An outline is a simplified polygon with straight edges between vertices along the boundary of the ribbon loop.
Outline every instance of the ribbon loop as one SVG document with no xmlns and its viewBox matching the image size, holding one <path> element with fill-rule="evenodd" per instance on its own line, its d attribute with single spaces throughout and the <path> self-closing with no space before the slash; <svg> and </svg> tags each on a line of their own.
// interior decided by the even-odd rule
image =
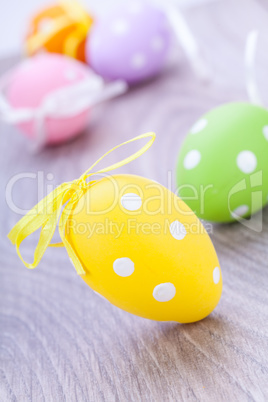
<svg viewBox="0 0 268 402">
<path fill-rule="evenodd" d="M 149 133 L 143 134 L 132 139 L 124 142 L 116 146 L 107 152 L 92 165 L 80 178 L 88 178 L 94 174 L 97 174 L 95 173 L 90 173 L 95 166 L 108 155 L 112 152 L 121 147 L 125 145 L 144 138 L 151 137 L 151 139 L 139 150 L 130 156 L 116 163 L 105 168 L 99 170 L 97 173 L 105 173 L 123 166 L 129 163 L 137 158 L 147 151 L 151 146 L 153 143 L 155 139 L 155 133 L 151 132 Z"/>
<path fill-rule="evenodd" d="M 73 263 L 78 274 L 83 275 L 85 271 L 82 263 L 66 236 L 65 229 L 68 220 L 71 214 L 78 202 L 89 188 L 95 184 L 98 180 L 87 181 L 88 178 L 94 174 L 105 173 L 122 166 L 136 159 L 148 150 L 155 140 L 155 133 L 149 132 L 122 143 L 106 153 L 100 158 L 86 171 L 77 179 L 73 181 L 64 183 L 59 186 L 49 194 L 27 213 L 13 228 L 9 233 L 8 237 L 15 246 L 19 257 L 27 268 L 33 269 L 39 264 L 48 246 L 57 247 L 65 246 L 68 254 Z M 133 142 L 137 140 L 150 137 L 150 139 L 145 145 L 132 155 L 103 169 L 92 173 L 92 169 L 106 156 L 115 150 L 122 146 Z M 20 252 L 20 245 L 27 237 L 35 232 L 41 228 L 40 237 L 34 253 L 34 259 L 32 263 L 27 263 L 23 258 Z M 59 233 L 63 243 L 50 244 L 57 225 L 59 220 Z"/>
</svg>

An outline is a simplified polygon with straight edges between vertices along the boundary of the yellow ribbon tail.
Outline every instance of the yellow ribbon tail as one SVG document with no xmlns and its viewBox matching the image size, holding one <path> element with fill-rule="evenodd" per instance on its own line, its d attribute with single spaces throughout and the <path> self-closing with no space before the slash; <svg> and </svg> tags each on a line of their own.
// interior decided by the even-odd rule
<svg viewBox="0 0 268 402">
<path fill-rule="evenodd" d="M 79 44 L 85 39 L 86 35 L 84 32 L 79 29 L 78 29 L 72 33 L 66 38 L 63 49 L 63 53 L 68 56 L 71 57 L 76 58 Z"/>
<path fill-rule="evenodd" d="M 71 214 L 78 202 L 88 189 L 95 185 L 97 181 L 91 181 L 87 182 L 87 179 L 93 175 L 107 172 L 120 167 L 136 159 L 148 150 L 155 140 L 155 134 L 151 132 L 136 137 L 130 140 L 126 141 L 110 150 L 100 158 L 77 180 L 70 182 L 64 183 L 59 186 L 42 200 L 21 219 L 13 228 L 7 236 L 15 246 L 19 257 L 27 268 L 35 268 L 39 263 L 45 252 L 48 247 L 60 247 L 65 246 L 68 254 L 73 263 L 78 274 L 81 275 L 86 274 L 83 265 L 68 239 L 65 232 L 67 222 Z M 91 170 L 106 156 L 115 150 L 122 146 L 143 138 L 150 138 L 150 140 L 139 150 L 130 156 L 112 165 L 92 173 Z M 20 252 L 20 245 L 27 237 L 41 228 L 38 244 L 35 249 L 33 262 L 29 263 L 24 260 Z M 59 232 L 62 242 L 51 244 L 51 241 L 57 226 L 59 220 Z"/>
<path fill-rule="evenodd" d="M 49 247 L 51 247 L 57 248 L 64 247 L 64 243 L 62 242 L 58 242 L 56 243 L 51 243 L 50 242 Z"/>
<path fill-rule="evenodd" d="M 71 211 L 70 212 L 66 214 L 62 214 L 60 221 L 59 230 L 59 231 L 63 244 L 65 247 L 69 257 L 73 263 L 76 270 L 79 275 L 83 275 L 86 273 L 80 260 L 72 246 L 69 242 L 66 236 L 65 231 L 66 224 L 70 215 Z"/>
<path fill-rule="evenodd" d="M 73 183 L 63 183 L 42 200 L 21 219 L 13 228 L 9 233 L 8 237 L 10 240 L 16 247 L 17 252 L 20 258 L 26 267 L 32 269 L 36 267 L 39 263 L 54 234 L 61 210 L 62 204 L 63 206 L 64 195 L 73 185 Z M 27 263 L 23 258 L 20 252 L 20 245 L 27 237 L 39 229 L 41 227 L 41 231 L 38 243 L 35 250 L 33 263 Z"/>
<path fill-rule="evenodd" d="M 37 52 L 41 47 L 46 45 L 51 39 L 55 34 L 63 30 L 69 26 L 70 22 L 68 18 L 65 17 L 67 16 L 61 16 L 63 17 L 58 17 L 53 26 L 50 32 L 45 33 L 41 31 L 35 33 L 29 37 L 26 41 L 26 49 L 28 54 L 31 55 Z"/>
</svg>

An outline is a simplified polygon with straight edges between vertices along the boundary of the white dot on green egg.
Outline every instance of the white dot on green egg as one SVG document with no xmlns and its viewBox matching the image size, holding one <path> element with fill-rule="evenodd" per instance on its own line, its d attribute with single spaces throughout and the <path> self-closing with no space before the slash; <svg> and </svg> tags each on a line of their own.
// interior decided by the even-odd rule
<svg viewBox="0 0 268 402">
<path fill-rule="evenodd" d="M 142 204 L 142 200 L 140 196 L 134 193 L 127 193 L 123 195 L 121 199 L 121 205 L 126 209 L 130 211 L 134 211 L 139 209 L 140 208 Z"/>
<path fill-rule="evenodd" d="M 119 20 L 114 21 L 111 28 L 112 28 L 112 32 L 116 35 L 121 36 L 121 35 L 125 35 L 128 30 L 129 30 L 129 25 L 127 21 L 123 19 L 119 19 Z"/>
<path fill-rule="evenodd" d="M 137 53 L 133 55 L 130 61 L 130 63 L 133 68 L 138 70 L 143 68 L 145 66 L 146 62 L 146 58 L 144 54 L 142 53 Z"/>
<path fill-rule="evenodd" d="M 196 134 L 202 131 L 206 127 L 208 123 L 207 119 L 203 118 L 199 120 L 192 126 L 192 127 L 190 131 L 191 134 Z"/>
<path fill-rule="evenodd" d="M 185 157 L 183 163 L 185 169 L 190 170 L 196 167 L 199 163 L 201 159 L 201 155 L 199 151 L 197 150 L 192 150 L 188 152 Z"/>
<path fill-rule="evenodd" d="M 113 266 L 114 272 L 118 275 L 122 277 L 126 277 L 132 275 L 134 271 L 134 263 L 130 258 L 124 257 L 123 258 L 119 258 L 114 261 Z"/>
<path fill-rule="evenodd" d="M 163 283 L 156 286 L 153 291 L 153 297 L 159 302 L 165 302 L 169 301 L 174 298 L 175 294 L 176 294 L 176 290 L 175 286 L 171 283 Z"/>
<path fill-rule="evenodd" d="M 219 267 L 215 267 L 213 271 L 213 280 L 215 284 L 218 284 L 220 280 L 220 271 Z"/>
<path fill-rule="evenodd" d="M 186 236 L 187 232 L 183 224 L 177 220 L 171 223 L 169 229 L 172 236 L 177 240 L 181 240 Z"/>
<path fill-rule="evenodd" d="M 257 163 L 257 159 L 254 153 L 248 150 L 243 150 L 245 151 L 241 151 L 238 155 L 236 161 L 238 167 L 242 172 L 247 174 L 251 173 L 256 169 Z"/>
<path fill-rule="evenodd" d="M 242 217 L 247 214 L 249 210 L 249 206 L 247 205 L 240 205 L 240 206 L 236 208 L 236 209 L 231 212 L 231 215 L 233 218 Z"/>
<path fill-rule="evenodd" d="M 263 129 L 263 133 L 266 140 L 268 141 L 268 125 L 266 126 L 264 126 Z"/>
</svg>

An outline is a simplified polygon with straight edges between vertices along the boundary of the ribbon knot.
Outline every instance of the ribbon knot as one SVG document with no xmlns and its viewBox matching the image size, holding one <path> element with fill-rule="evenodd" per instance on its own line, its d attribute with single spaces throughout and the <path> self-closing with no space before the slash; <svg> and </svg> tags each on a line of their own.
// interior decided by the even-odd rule
<svg viewBox="0 0 268 402">
<path fill-rule="evenodd" d="M 91 182 L 87 182 L 85 178 L 83 177 L 78 179 L 75 182 L 76 186 L 82 190 L 84 191 L 89 190 L 87 189 L 91 186 Z"/>
<path fill-rule="evenodd" d="M 67 222 L 71 214 L 78 202 L 84 195 L 98 180 L 86 181 L 95 174 L 105 173 L 122 166 L 136 159 L 149 149 L 155 140 L 155 134 L 151 132 L 136 137 L 121 144 L 115 147 L 106 153 L 93 164 L 80 178 L 73 181 L 64 183 L 59 186 L 49 194 L 27 213 L 13 228 L 8 235 L 9 240 L 16 246 L 17 253 L 26 267 L 31 269 L 36 267 L 39 263 L 48 246 L 57 247 L 65 246 L 68 254 L 73 263 L 78 274 L 82 275 L 86 273 L 83 265 L 68 239 L 65 232 Z M 105 168 L 92 173 L 92 169 L 106 156 L 118 148 L 135 140 L 151 137 L 149 141 L 140 149 L 135 153 L 128 157 L 116 163 Z M 33 263 L 27 263 L 22 257 L 20 251 L 20 246 L 23 240 L 41 227 L 39 240 L 34 253 L 34 259 Z M 59 233 L 63 243 L 50 244 L 58 223 L 59 221 Z"/>
</svg>

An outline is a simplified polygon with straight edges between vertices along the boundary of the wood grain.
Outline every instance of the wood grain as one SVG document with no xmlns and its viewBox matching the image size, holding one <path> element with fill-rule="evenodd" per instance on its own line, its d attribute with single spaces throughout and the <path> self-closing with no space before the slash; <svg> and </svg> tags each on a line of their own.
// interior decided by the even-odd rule
<svg viewBox="0 0 268 402">
<path fill-rule="evenodd" d="M 48 249 L 38 269 L 30 271 L 23 267 L 6 235 L 19 216 L 8 207 L 5 195 L 6 185 L 14 175 L 21 172 L 44 175 L 44 185 L 57 184 L 77 177 L 104 152 L 122 141 L 144 132 L 154 130 L 157 134 L 156 144 L 137 161 L 128 165 L 122 171 L 143 175 L 168 185 L 168 171 L 175 189 L 174 168 L 179 147 L 188 129 L 199 115 L 216 105 L 226 101 L 247 100 L 243 72 L 243 54 L 246 32 L 257 27 L 261 34 L 257 59 L 259 79 L 265 101 L 268 106 L 268 81 L 267 77 L 268 57 L 268 8 L 264 1 L 243 0 L 211 2 L 187 12 L 188 20 L 201 45 L 202 52 L 210 68 L 211 80 L 205 86 L 194 77 L 180 49 L 175 50 L 166 69 L 160 77 L 133 89 L 124 96 L 93 109 L 88 131 L 74 141 L 60 147 L 48 148 L 38 156 L 27 152 L 28 143 L 17 129 L 0 124 L 1 241 L 0 246 L 1 272 L 0 291 L 0 401 L 231 401 L 268 401 L 268 314 L 267 303 L 268 265 L 268 207 L 262 211 L 263 229 L 259 234 L 239 224 L 214 226 L 212 238 L 221 263 L 224 282 L 223 294 L 219 306 L 206 320 L 190 325 L 151 322 L 131 315 L 116 308 L 93 293 L 74 271 L 64 249 Z M 13 199 L 18 208 L 30 208 L 38 201 L 37 180 L 29 178 L 20 181 L 14 186 Z M 24 257 L 31 259 L 34 242 L 31 238 L 24 247 Z M 14 61 L 7 60 L 0 63 L 1 72 L 7 69 Z M 116 161 L 120 152 L 116 155 L 112 155 L 110 161 Z M 47 173 L 53 173 L 53 181 L 47 179 Z"/>
</svg>

